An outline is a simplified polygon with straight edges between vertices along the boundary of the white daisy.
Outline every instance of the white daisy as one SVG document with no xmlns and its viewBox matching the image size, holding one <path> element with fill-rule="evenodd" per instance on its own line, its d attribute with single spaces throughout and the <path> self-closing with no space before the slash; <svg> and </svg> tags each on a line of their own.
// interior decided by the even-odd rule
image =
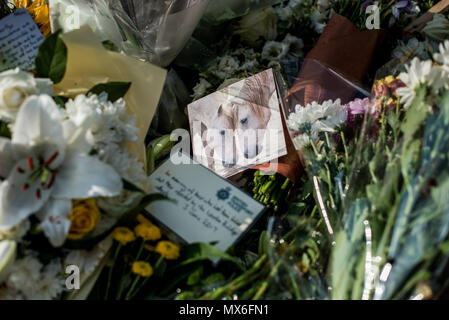
<svg viewBox="0 0 449 320">
<path fill-rule="evenodd" d="M 305 108 L 299 105 L 296 105 L 295 112 L 290 114 L 287 120 L 287 126 L 295 133 L 301 133 L 301 135 L 293 138 L 296 148 L 301 148 L 310 143 L 309 137 L 313 140 L 317 140 L 320 132 L 335 132 L 335 128 L 344 123 L 347 118 L 347 112 L 339 99 L 334 101 L 330 100 L 326 101 L 322 104 L 315 102 L 308 104 Z M 308 129 L 308 132 L 300 132 L 306 129 Z"/>
<path fill-rule="evenodd" d="M 400 78 L 406 86 L 397 89 L 396 92 L 400 98 L 400 102 L 403 103 L 405 108 L 407 108 L 411 106 L 416 96 L 417 90 L 422 86 L 426 86 L 432 89 L 432 93 L 437 93 L 445 83 L 441 73 L 441 68 L 433 66 L 433 64 L 431 60 L 422 61 L 415 57 L 412 61 L 410 65 L 406 66 L 407 71 L 400 74 Z"/>
</svg>

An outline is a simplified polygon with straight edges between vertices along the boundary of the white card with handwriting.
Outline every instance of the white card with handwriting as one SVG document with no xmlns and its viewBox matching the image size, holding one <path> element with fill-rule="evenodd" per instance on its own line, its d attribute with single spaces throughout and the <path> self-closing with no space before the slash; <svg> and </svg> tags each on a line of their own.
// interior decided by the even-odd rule
<svg viewBox="0 0 449 320">
<path fill-rule="evenodd" d="M 193 160 L 184 154 L 178 154 L 178 158 L 174 160 L 169 159 L 150 175 L 151 193 L 162 193 L 174 201 L 158 201 L 149 205 L 146 209 L 154 218 L 188 243 L 205 242 L 216 242 L 215 246 L 224 251 L 232 245 L 252 226 L 265 210 L 265 206 L 260 203 L 234 185 Z"/>
<path fill-rule="evenodd" d="M 34 62 L 39 45 L 43 42 L 44 38 L 38 27 L 30 15 L 25 9 L 21 8 L 0 20 L 0 71 L 17 67 L 28 71 L 34 69 Z"/>
</svg>

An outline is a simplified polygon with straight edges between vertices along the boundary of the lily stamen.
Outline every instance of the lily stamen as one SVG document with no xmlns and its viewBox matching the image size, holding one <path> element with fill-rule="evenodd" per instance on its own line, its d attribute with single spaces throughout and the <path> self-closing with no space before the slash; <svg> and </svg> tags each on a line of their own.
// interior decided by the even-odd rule
<svg viewBox="0 0 449 320">
<path fill-rule="evenodd" d="M 41 194 L 40 189 L 37 189 L 36 192 L 36 199 L 39 200 L 41 199 Z"/>
<path fill-rule="evenodd" d="M 26 159 L 29 170 L 32 170 L 30 171 L 34 170 L 33 160 L 32 157 L 27 157 Z"/>
<path fill-rule="evenodd" d="M 17 167 L 17 171 L 21 174 L 25 173 L 24 169 L 19 166 Z"/>
<path fill-rule="evenodd" d="M 29 186 L 26 182 L 22 187 L 22 191 L 24 191 L 28 189 L 29 187 Z"/>
<path fill-rule="evenodd" d="M 48 166 L 58 157 L 59 153 L 58 151 L 55 151 L 49 159 L 45 161 L 43 165 L 45 166 L 43 167 L 47 167 Z"/>
<path fill-rule="evenodd" d="M 46 187 L 44 188 L 47 190 L 51 188 L 54 183 L 55 179 L 55 175 L 56 177 L 55 173 L 52 172 L 48 183 Z"/>
</svg>

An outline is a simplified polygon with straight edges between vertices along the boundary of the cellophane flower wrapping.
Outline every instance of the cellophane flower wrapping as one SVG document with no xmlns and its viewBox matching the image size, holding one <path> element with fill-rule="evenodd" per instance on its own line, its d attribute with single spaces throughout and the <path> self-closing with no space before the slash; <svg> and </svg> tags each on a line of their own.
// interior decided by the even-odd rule
<svg viewBox="0 0 449 320">
<path fill-rule="evenodd" d="M 205 0 L 137 1 L 127 0 L 97 1 L 51 0 L 50 5 L 50 13 L 53 31 L 61 28 L 65 31 L 77 29 L 86 23 L 90 26 L 101 40 L 112 43 L 115 48 L 129 55 L 149 61 L 160 66 L 168 66 L 183 48 L 201 18 L 209 3 L 209 0 Z"/>
</svg>

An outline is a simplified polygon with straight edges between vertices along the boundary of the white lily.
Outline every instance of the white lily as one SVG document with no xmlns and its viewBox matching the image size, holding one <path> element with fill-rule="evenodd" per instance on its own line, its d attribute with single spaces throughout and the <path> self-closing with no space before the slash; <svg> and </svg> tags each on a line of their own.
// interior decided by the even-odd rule
<svg viewBox="0 0 449 320">
<path fill-rule="evenodd" d="M 0 227 L 13 227 L 35 213 L 40 220 L 43 230 L 52 245 L 56 247 L 63 244 L 67 236 L 70 226 L 69 215 L 72 207 L 71 200 L 95 197 L 106 197 L 119 195 L 122 189 L 122 182 L 120 177 L 112 167 L 89 155 L 91 146 L 86 140 L 89 118 L 81 126 L 77 126 L 70 120 L 64 119 L 61 111 L 51 97 L 46 95 L 28 97 L 21 107 L 14 125 L 12 140 L 0 138 L 0 177 L 7 178 L 0 186 Z"/>
</svg>

